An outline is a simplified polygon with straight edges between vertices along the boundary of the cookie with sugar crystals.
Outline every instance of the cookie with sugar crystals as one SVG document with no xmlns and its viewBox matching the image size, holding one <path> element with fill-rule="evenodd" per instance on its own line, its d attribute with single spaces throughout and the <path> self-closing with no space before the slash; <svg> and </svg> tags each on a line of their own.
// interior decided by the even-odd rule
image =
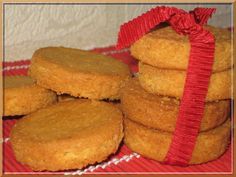
<svg viewBox="0 0 236 177">
<path fill-rule="evenodd" d="M 108 156 L 116 152 L 123 136 L 123 127 L 122 120 L 123 116 L 120 110 L 113 105 L 108 103 L 83 99 L 75 99 L 77 100 L 65 101 L 40 110 L 24 117 L 15 124 L 10 135 L 10 139 L 16 159 L 23 164 L 27 165 L 35 171 L 42 171 L 44 170 L 53 171 L 75 169 L 80 169 L 88 165 L 105 160 Z"/>
<path fill-rule="evenodd" d="M 36 86 L 35 80 L 27 76 L 5 76 L 3 79 L 3 86 L 4 90 L 3 99 L 4 97 L 3 104 L 4 104 L 3 108 L 3 112 L 4 116 L 26 115 L 37 110 L 41 108 L 43 108 L 56 102 L 57 98 L 56 93 L 50 90 L 41 87 L 37 85 Z"/>
<path fill-rule="evenodd" d="M 146 90 L 151 93 L 167 96 L 175 97 L 180 99 L 182 97 L 185 81 L 186 75 L 186 71 L 169 69 L 162 69 L 146 64 L 139 62 L 139 80 L 142 87 Z M 227 70 L 211 74 L 208 91 L 206 98 L 206 101 L 212 101 L 224 99 L 230 99 L 231 97 L 231 81 L 232 69 Z"/>
<path fill-rule="evenodd" d="M 171 132 L 175 131 L 176 122 L 178 115 L 179 111 L 180 101 L 172 97 L 162 96 L 150 93 L 143 89 L 140 84 L 137 78 L 135 78 L 130 80 L 121 91 L 121 107 L 126 117 L 145 126 Z M 230 100 L 221 100 L 213 102 L 206 102 L 203 117 L 201 122 L 200 131 L 206 131 L 220 125 L 228 118 L 230 111 Z"/>
<path fill-rule="evenodd" d="M 175 32 L 170 26 L 161 28 L 147 34 L 137 41 L 131 46 L 131 54 L 140 61 L 159 68 L 167 69 L 171 69 L 186 70 L 188 65 L 190 49 L 190 44 L 188 36 L 180 35 Z M 211 26 L 205 26 L 204 28 L 210 31 L 215 37 L 215 54 L 213 68 L 213 72 L 222 71 L 231 68 L 233 63 L 232 60 L 231 34 L 229 30 L 215 27 Z"/>
<path fill-rule="evenodd" d="M 66 93 L 76 97 L 83 97 L 93 99 L 108 99 L 112 100 L 119 99 L 119 90 L 124 84 L 131 76 L 130 70 L 127 65 L 111 57 L 91 52 L 78 49 L 59 47 L 48 47 L 39 49 L 33 54 L 32 59 L 31 65 L 29 71 L 30 75 L 36 79 L 38 85 L 54 90 L 59 94 Z"/>
<path fill-rule="evenodd" d="M 126 118 L 124 122 L 124 128 L 125 132 L 124 141 L 127 146 L 132 150 L 148 158 L 162 162 L 163 162 L 169 149 L 171 142 L 173 134 L 168 132 L 163 131 L 156 129 L 151 129 L 137 123 Z M 211 130 L 205 132 L 199 133 L 196 142 L 193 152 L 192 157 L 189 164 L 199 164 L 214 160 L 221 156 L 226 150 L 230 141 L 230 118 L 221 125 Z"/>
</svg>

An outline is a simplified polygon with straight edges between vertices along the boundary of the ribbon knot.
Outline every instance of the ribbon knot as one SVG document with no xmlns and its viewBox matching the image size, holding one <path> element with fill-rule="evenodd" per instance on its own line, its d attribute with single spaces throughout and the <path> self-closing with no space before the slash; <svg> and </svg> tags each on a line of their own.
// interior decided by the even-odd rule
<svg viewBox="0 0 236 177">
<path fill-rule="evenodd" d="M 200 30 L 201 28 L 201 26 L 196 23 L 195 20 L 194 16 L 188 13 L 178 13 L 174 15 L 168 21 L 173 29 L 179 34 L 188 35 L 186 34 L 191 34 L 195 32 Z"/>
</svg>

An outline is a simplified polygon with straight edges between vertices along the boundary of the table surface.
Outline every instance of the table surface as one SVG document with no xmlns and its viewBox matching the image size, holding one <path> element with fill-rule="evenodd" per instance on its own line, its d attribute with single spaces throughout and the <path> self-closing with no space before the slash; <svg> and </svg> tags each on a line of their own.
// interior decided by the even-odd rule
<svg viewBox="0 0 236 177">
<path fill-rule="evenodd" d="M 111 156 L 105 161 L 101 163 L 92 165 L 80 170 L 74 170 L 55 172 L 34 172 L 30 170 L 30 168 L 17 162 L 12 151 L 9 135 L 12 127 L 19 117 L 14 118 L 4 117 L 3 120 L 3 168 L 4 174 L 68 174 L 66 175 L 75 174 L 85 174 L 83 173 L 92 174 L 171 174 L 176 173 L 191 174 L 195 173 L 202 174 L 232 174 L 232 155 L 231 151 L 232 147 L 232 142 L 229 146 L 226 152 L 218 159 L 204 164 L 196 165 L 192 165 L 187 167 L 183 167 L 173 166 L 162 164 L 153 160 L 147 159 L 136 153 L 131 151 L 128 147 L 123 144 L 122 143 L 117 153 Z M 100 53 L 111 56 L 129 65 L 130 69 L 134 73 L 138 72 L 137 62 L 138 61 L 131 57 L 128 49 L 117 50 L 113 46 L 104 48 L 99 48 L 92 50 Z M 30 60 L 19 60 L 14 62 L 3 62 L 3 75 L 27 75 L 27 71 L 30 64 Z"/>
</svg>

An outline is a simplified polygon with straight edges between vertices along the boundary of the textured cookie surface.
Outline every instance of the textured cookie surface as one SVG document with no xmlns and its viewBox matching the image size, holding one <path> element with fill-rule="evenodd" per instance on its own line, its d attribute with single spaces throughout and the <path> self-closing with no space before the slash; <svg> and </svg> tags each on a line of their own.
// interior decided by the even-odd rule
<svg viewBox="0 0 236 177">
<path fill-rule="evenodd" d="M 146 157 L 159 161 L 164 161 L 170 145 L 172 138 L 172 133 L 162 131 L 155 129 L 151 129 L 125 118 L 125 144 L 132 150 Z M 197 138 L 197 140 L 193 152 L 192 157 L 189 164 L 198 164 L 207 162 L 216 159 L 224 153 L 227 148 L 230 138 L 230 120 L 228 119 L 225 123 L 218 127 L 209 131 L 200 133 Z"/>
<path fill-rule="evenodd" d="M 186 71 L 167 69 L 160 69 L 140 62 L 139 65 L 139 80 L 142 87 L 149 92 L 162 95 L 175 97 L 180 98 L 182 97 L 185 80 L 186 75 Z M 214 73 L 211 75 L 206 101 L 211 101 L 223 99 L 230 99 L 231 97 L 231 79 L 232 69 L 230 69 L 225 71 Z"/>
<path fill-rule="evenodd" d="M 142 88 L 137 78 L 136 78 L 129 81 L 121 91 L 121 104 L 122 110 L 126 117 L 145 126 L 162 130 L 170 132 L 174 131 L 179 110 L 180 101 L 174 98 L 161 96 L 149 93 Z M 221 124 L 226 120 L 229 115 L 230 109 L 230 100 L 223 100 L 215 102 L 209 102 L 205 104 L 205 108 L 203 117 L 201 123 L 200 131 L 205 131 L 213 128 Z"/>
<path fill-rule="evenodd" d="M 55 93 L 54 92 L 36 85 L 34 80 L 27 76 L 7 76 L 5 77 L 4 78 L 4 109 L 3 107 L 4 116 L 25 115 L 30 113 L 54 103 L 57 101 L 57 97 Z"/>
<path fill-rule="evenodd" d="M 153 32 L 149 33 L 136 42 L 131 46 L 131 55 L 143 62 L 160 68 L 173 69 L 179 69 L 186 70 L 188 65 L 190 49 L 190 45 L 189 41 L 188 36 L 180 35 L 175 32 L 171 27 L 166 27 L 157 30 Z M 215 37 L 215 55 L 213 67 L 213 71 L 220 71 L 228 69 L 232 66 L 232 61 L 231 36 L 230 31 L 226 29 L 217 28 L 212 26 L 206 26 L 205 28 L 213 33 Z"/>
<path fill-rule="evenodd" d="M 119 99 L 118 91 L 123 85 L 126 80 L 130 77 L 130 73 L 129 69 L 127 65 L 113 58 L 99 54 L 94 53 L 77 49 L 58 47 L 48 47 L 46 48 L 41 48 L 35 52 L 32 58 L 32 63 L 30 67 L 30 75 L 35 78 L 38 84 L 46 88 L 50 88 L 60 94 L 66 93 L 76 97 L 85 97 L 93 99 Z"/>
<path fill-rule="evenodd" d="M 86 100 L 85 99 L 81 100 L 75 100 L 62 102 L 40 110 L 19 120 L 13 128 L 10 137 L 16 159 L 20 162 L 27 165 L 36 171 L 48 170 L 53 171 L 71 169 L 80 169 L 88 165 L 105 160 L 110 154 L 115 153 L 123 136 L 122 114 L 120 110 L 114 106 L 110 104 L 102 102 Z"/>
</svg>

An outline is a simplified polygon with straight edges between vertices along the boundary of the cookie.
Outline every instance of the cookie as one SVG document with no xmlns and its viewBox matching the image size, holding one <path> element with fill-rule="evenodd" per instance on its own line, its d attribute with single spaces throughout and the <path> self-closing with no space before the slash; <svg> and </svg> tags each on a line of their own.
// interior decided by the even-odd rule
<svg viewBox="0 0 236 177">
<path fill-rule="evenodd" d="M 151 129 L 125 118 L 125 134 L 124 141 L 127 146 L 132 150 L 140 154 L 145 157 L 159 161 L 163 162 L 166 156 L 169 149 L 172 138 L 172 133 L 167 132 L 156 129 Z M 218 127 L 209 131 L 200 133 L 197 138 L 196 144 L 193 151 L 192 157 L 189 164 L 199 164 L 207 162 L 216 159 L 224 153 L 229 143 L 230 139 L 230 118 L 225 123 Z"/>
<path fill-rule="evenodd" d="M 131 55 L 143 62 L 159 68 L 166 69 L 173 69 L 186 70 L 188 65 L 190 49 L 190 44 L 188 36 L 180 35 L 175 32 L 170 26 L 161 28 L 147 34 L 140 39 L 131 46 Z M 205 26 L 204 28 L 212 32 L 215 37 L 215 54 L 213 68 L 213 72 L 222 71 L 228 69 L 232 66 L 232 56 L 231 39 L 231 35 L 230 31 L 226 29 L 218 28 L 211 26 Z"/>
<path fill-rule="evenodd" d="M 172 70 L 160 69 L 140 62 L 139 65 L 139 80 L 142 87 L 146 90 L 151 93 L 158 94 L 166 96 L 170 96 L 178 98 L 182 97 L 184 85 L 185 83 L 186 71 L 176 70 Z M 211 75 L 206 101 L 211 101 L 225 99 L 230 99 L 231 97 L 231 79 L 232 69 L 224 71 L 215 73 Z"/>
<path fill-rule="evenodd" d="M 129 81 L 121 91 L 121 104 L 122 110 L 126 117 L 145 126 L 171 132 L 175 131 L 176 120 L 178 116 L 180 101 L 172 97 L 168 97 L 152 94 L 146 91 L 141 87 L 139 82 L 137 78 L 136 78 Z M 226 120 L 229 115 L 230 109 L 230 100 L 222 100 L 220 101 L 212 102 L 208 102 L 205 104 L 205 108 L 202 120 L 201 122 L 200 131 L 206 131 L 215 127 L 221 124 Z"/>
<path fill-rule="evenodd" d="M 111 154 L 115 153 L 123 136 L 122 114 L 120 110 L 111 104 L 108 103 L 83 99 L 78 99 L 70 101 L 65 101 L 40 110 L 24 117 L 23 119 L 18 120 L 14 126 L 10 135 L 10 139 L 16 159 L 23 164 L 27 165 L 35 171 L 42 171 L 44 170 L 53 171 L 75 169 L 80 169 L 90 164 L 103 161 Z"/>
<path fill-rule="evenodd" d="M 76 49 L 60 47 L 49 47 L 45 48 L 42 48 L 36 51 L 33 55 L 29 73 L 37 82 L 40 86 L 51 89 L 57 92 L 57 94 L 61 94 L 66 93 L 76 97 L 83 97 L 93 99 L 111 99 L 109 100 L 119 99 L 119 89 L 122 87 L 126 80 L 130 78 L 131 74 L 129 69 L 127 65 L 113 58 L 99 54 L 87 51 Z"/>
<path fill-rule="evenodd" d="M 56 102 L 57 98 L 56 94 L 52 91 L 41 87 L 37 85 L 36 84 L 34 80 L 27 76 L 6 76 L 3 80 L 4 93 L 3 96 L 4 100 L 3 104 L 4 104 L 3 108 L 4 116 L 26 115 L 37 110 L 41 108 L 43 108 Z"/>
</svg>

